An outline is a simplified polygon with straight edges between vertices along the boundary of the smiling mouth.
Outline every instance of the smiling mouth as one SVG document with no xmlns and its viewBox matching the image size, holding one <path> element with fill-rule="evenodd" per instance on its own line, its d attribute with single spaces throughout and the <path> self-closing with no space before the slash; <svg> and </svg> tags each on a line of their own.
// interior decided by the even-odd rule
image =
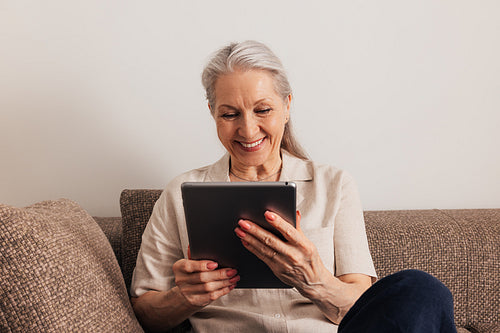
<svg viewBox="0 0 500 333">
<path fill-rule="evenodd" d="M 237 141 L 245 148 L 252 148 L 256 147 L 262 143 L 264 141 L 265 137 L 263 138 L 261 138 L 261 139 L 251 143 L 246 143 Z"/>
</svg>

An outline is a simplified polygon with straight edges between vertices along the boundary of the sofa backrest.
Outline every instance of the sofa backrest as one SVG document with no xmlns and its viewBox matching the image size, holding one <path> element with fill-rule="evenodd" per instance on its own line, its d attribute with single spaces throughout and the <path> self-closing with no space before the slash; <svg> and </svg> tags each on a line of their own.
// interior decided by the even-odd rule
<svg viewBox="0 0 500 333">
<path fill-rule="evenodd" d="M 379 279 L 403 269 L 418 269 L 428 272 L 442 281 L 453 293 L 455 304 L 455 319 L 457 326 L 480 332 L 492 332 L 500 328 L 498 312 L 500 299 L 499 285 L 500 257 L 499 247 L 500 239 L 500 209 L 492 209 L 484 210 L 412 210 L 390 211 L 365 211 L 365 218 L 368 241 Z M 128 290 L 140 245 L 142 234 L 151 214 L 154 204 L 161 194 L 161 190 L 123 190 L 120 200 L 123 227 L 122 246 L 122 270 Z"/>
<path fill-rule="evenodd" d="M 122 191 L 120 198 L 120 208 L 122 216 L 122 240 L 121 251 L 122 271 L 127 289 L 130 294 L 130 285 L 134 268 L 135 268 L 138 252 L 140 248 L 143 233 L 153 209 L 155 203 L 161 194 L 162 190 L 126 190 Z"/>
<path fill-rule="evenodd" d="M 381 211 L 365 212 L 366 228 L 371 251 L 375 266 L 380 278 L 399 270 L 413 268 L 423 270 L 437 277 L 450 289 L 454 297 L 455 307 L 455 319 L 458 326 L 479 332 L 493 332 L 500 329 L 498 310 L 500 306 L 499 286 L 500 282 L 500 209 L 471 209 L 467 210 L 427 210 Z"/>
</svg>

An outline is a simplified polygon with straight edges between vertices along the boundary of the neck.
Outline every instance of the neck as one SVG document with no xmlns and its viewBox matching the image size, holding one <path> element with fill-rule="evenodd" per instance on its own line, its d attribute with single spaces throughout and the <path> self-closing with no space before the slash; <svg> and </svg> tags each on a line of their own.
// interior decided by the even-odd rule
<svg viewBox="0 0 500 333">
<path fill-rule="evenodd" d="M 272 168 L 268 169 L 263 168 L 263 166 L 260 170 L 257 168 L 238 168 L 230 163 L 229 173 L 231 181 L 254 181 L 258 182 L 261 181 L 277 181 L 280 175 L 282 164 L 281 159 L 279 159 Z"/>
</svg>

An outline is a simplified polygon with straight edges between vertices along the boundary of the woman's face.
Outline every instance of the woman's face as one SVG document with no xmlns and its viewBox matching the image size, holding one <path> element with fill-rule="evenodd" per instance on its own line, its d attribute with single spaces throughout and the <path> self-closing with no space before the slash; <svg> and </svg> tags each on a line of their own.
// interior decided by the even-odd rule
<svg viewBox="0 0 500 333">
<path fill-rule="evenodd" d="M 218 137 L 231 156 L 231 162 L 233 167 L 244 169 L 251 167 L 263 167 L 270 170 L 275 169 L 280 160 L 280 147 L 285 125 L 288 121 L 291 98 L 291 94 L 284 100 L 275 92 L 273 78 L 269 72 L 262 70 L 250 70 L 246 71 L 236 71 L 222 76 L 217 79 L 215 86 L 216 101 L 212 111 L 216 124 Z"/>
</svg>

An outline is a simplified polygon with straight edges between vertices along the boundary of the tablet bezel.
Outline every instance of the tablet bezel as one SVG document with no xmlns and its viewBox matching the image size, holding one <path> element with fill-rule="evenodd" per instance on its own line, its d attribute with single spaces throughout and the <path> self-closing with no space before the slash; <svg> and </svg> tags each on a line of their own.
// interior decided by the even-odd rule
<svg viewBox="0 0 500 333">
<path fill-rule="evenodd" d="M 244 247 L 234 231 L 240 219 L 247 219 L 272 232 L 283 240 L 283 236 L 265 220 L 264 211 L 269 210 L 277 213 L 295 227 L 296 219 L 296 184 L 292 182 L 186 182 L 181 185 L 182 196 L 191 255 L 191 259 L 203 259 L 217 261 L 220 268 L 229 267 L 237 269 L 241 279 L 237 284 L 237 288 L 291 288 L 275 276 L 267 265 Z"/>
</svg>

